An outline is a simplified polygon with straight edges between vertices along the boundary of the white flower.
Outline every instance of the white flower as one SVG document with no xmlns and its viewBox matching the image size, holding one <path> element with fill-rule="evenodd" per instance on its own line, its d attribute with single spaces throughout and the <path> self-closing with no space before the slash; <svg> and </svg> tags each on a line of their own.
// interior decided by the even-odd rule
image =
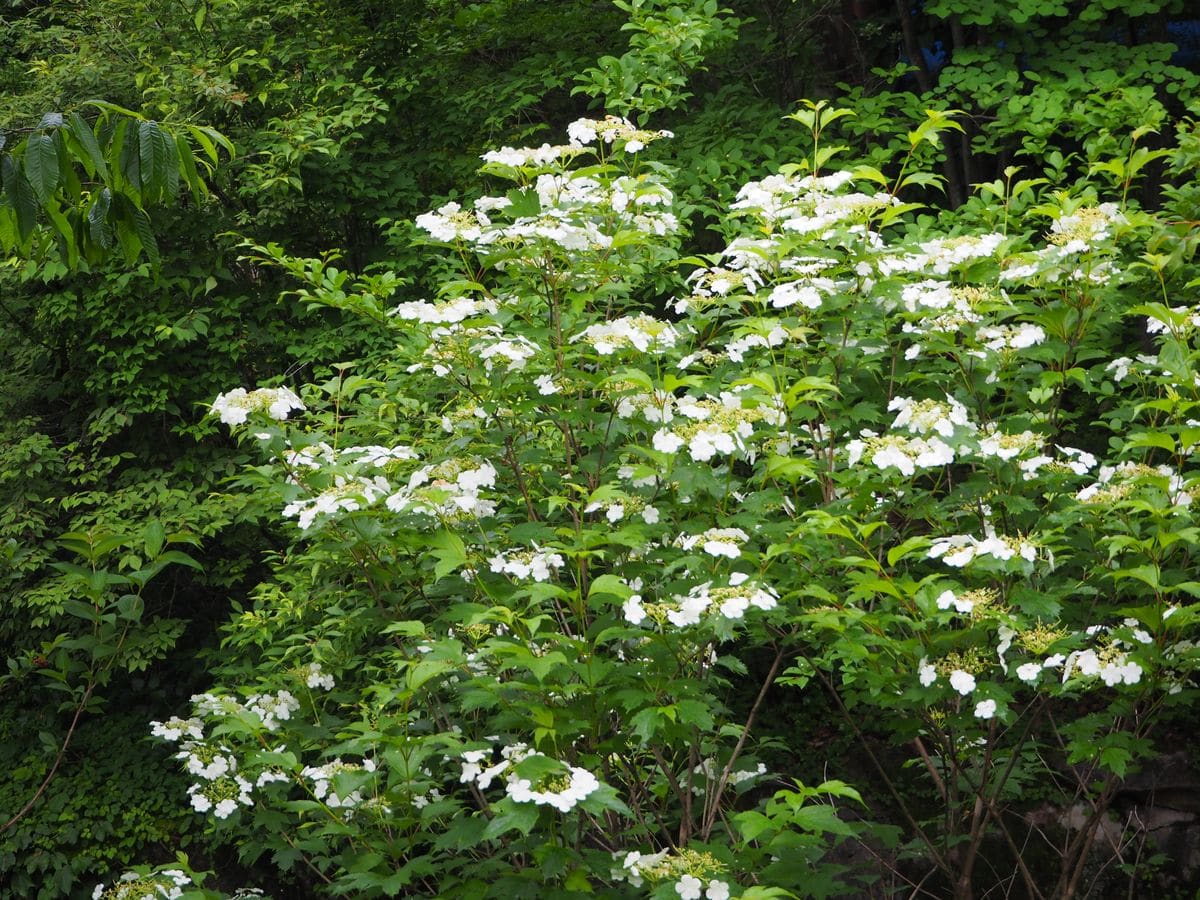
<svg viewBox="0 0 1200 900">
<path fill-rule="evenodd" d="M 634 625 L 640 625 L 645 619 L 647 614 L 642 604 L 642 599 L 640 595 L 635 594 L 625 601 L 622 607 L 623 614 L 627 621 Z"/>
<path fill-rule="evenodd" d="M 730 896 L 730 889 L 728 884 L 720 880 L 714 879 L 709 882 L 708 888 L 705 892 L 706 900 L 729 900 Z"/>
<path fill-rule="evenodd" d="M 224 819 L 230 816 L 237 808 L 237 801 L 231 798 L 220 800 L 216 805 L 214 811 L 214 815 L 219 819 Z"/>
<path fill-rule="evenodd" d="M 966 596 L 958 596 L 952 591 L 946 590 L 937 598 L 936 603 L 939 610 L 948 610 L 953 606 L 956 611 L 964 615 L 969 614 L 973 611 L 975 605 L 973 600 Z"/>
<path fill-rule="evenodd" d="M 574 146 L 581 147 L 592 143 L 597 139 L 596 122 L 585 118 L 581 118 L 569 124 L 567 130 L 570 143 Z"/>
<path fill-rule="evenodd" d="M 684 444 L 684 440 L 672 431 L 668 429 L 660 429 L 653 435 L 652 444 L 655 450 L 663 453 L 672 454 L 676 453 Z"/>
<path fill-rule="evenodd" d="M 675 885 L 675 891 L 682 900 L 700 900 L 703 885 L 700 879 L 686 873 Z"/>
<path fill-rule="evenodd" d="M 935 667 L 924 660 L 923 659 L 918 671 L 918 675 L 921 685 L 927 687 L 933 684 L 937 678 L 937 671 Z"/>
<path fill-rule="evenodd" d="M 200 785 L 193 785 L 189 787 L 190 801 L 196 812 L 206 812 L 212 808 L 212 802 L 207 795 L 200 790 Z"/>
<path fill-rule="evenodd" d="M 955 690 L 961 695 L 965 696 L 975 690 L 976 686 L 976 681 L 973 675 L 961 669 L 956 669 L 950 675 L 949 680 L 952 687 Z"/>
<path fill-rule="evenodd" d="M 539 395 L 547 396 L 559 393 L 560 388 L 549 375 L 540 375 L 535 378 L 534 382 L 538 389 Z"/>
<path fill-rule="evenodd" d="M 997 709 L 997 705 L 995 700 L 987 699 L 976 704 L 974 712 L 975 717 L 986 720 L 994 717 Z"/>
<path fill-rule="evenodd" d="M 307 686 L 311 689 L 316 689 L 321 688 L 325 690 L 333 690 L 335 686 L 335 682 L 332 676 L 327 674 L 323 673 L 319 663 L 312 663 L 307 668 L 305 674 L 305 681 Z"/>
<path fill-rule="evenodd" d="M 1041 664 L 1034 662 L 1029 662 L 1018 667 L 1017 671 L 1017 675 L 1020 680 L 1027 683 L 1034 683 L 1038 678 L 1042 668 Z"/>
</svg>

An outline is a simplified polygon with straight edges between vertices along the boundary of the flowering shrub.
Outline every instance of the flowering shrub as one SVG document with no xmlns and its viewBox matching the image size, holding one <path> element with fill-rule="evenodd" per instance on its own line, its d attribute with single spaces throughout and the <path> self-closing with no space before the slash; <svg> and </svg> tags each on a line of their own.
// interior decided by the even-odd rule
<svg viewBox="0 0 1200 900">
<path fill-rule="evenodd" d="M 1075 891 L 1098 824 L 1163 708 L 1187 700 L 1198 654 L 1192 635 L 1192 451 L 1200 439 L 1192 309 L 1169 269 L 1142 253 L 1157 227 L 1150 215 L 1104 202 L 1087 186 L 1036 196 L 1037 182 L 1003 182 L 954 218 L 916 218 L 902 191 L 930 180 L 846 166 L 816 138 L 841 112 L 810 104 L 794 117 L 814 132 L 813 157 L 741 188 L 726 220 L 727 247 L 708 258 L 681 260 L 669 169 L 644 154 L 667 135 L 612 118 L 573 123 L 567 144 L 487 153 L 482 172 L 506 189 L 417 218 L 421 239 L 446 257 L 446 275 L 430 298 L 393 305 L 367 280 L 355 305 L 392 329 L 395 348 L 369 370 L 291 393 L 224 394 L 212 408 L 269 459 L 246 482 L 276 495 L 297 543 L 226 638 L 246 659 L 228 666 L 226 687 L 196 698 L 192 717 L 153 725 L 193 776 L 192 805 L 236 830 L 249 858 L 265 852 L 322 891 L 375 895 L 749 897 L 816 895 L 833 890 L 823 848 L 854 830 L 826 804 L 859 796 L 838 781 L 807 789 L 775 770 L 767 700 L 782 685 L 824 684 L 902 811 L 916 858 L 965 898 L 983 839 L 995 835 L 1015 851 L 1026 839 L 1004 814 L 1039 771 L 1092 805 L 1062 850 L 1055 897 Z M 909 806 L 861 725 L 865 710 L 921 767 L 942 811 L 930 818 Z M 934 115 L 909 135 L 914 148 L 953 123 Z M 1049 893 L 1015 853 L 1014 865 L 1034 897 Z M 309 261 L 308 301 L 322 302 L 320 263 Z"/>
</svg>

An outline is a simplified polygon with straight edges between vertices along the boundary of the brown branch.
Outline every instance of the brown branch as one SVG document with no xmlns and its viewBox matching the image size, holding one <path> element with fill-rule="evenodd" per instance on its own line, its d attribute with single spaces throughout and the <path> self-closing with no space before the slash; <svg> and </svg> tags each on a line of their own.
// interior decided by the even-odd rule
<svg viewBox="0 0 1200 900">
<path fill-rule="evenodd" d="M 734 749 L 722 772 L 717 785 L 711 796 L 706 798 L 706 808 L 702 831 L 702 840 L 707 842 L 715 825 L 720 805 L 721 797 L 726 787 L 735 762 L 744 746 L 759 710 L 770 687 L 773 683 L 783 656 L 784 651 L 781 646 L 777 652 L 766 677 L 753 704 Z"/>
<path fill-rule="evenodd" d="M 27 815 L 51 783 L 67 751 L 80 718 L 89 700 L 96 683 L 94 679 L 88 685 L 81 700 L 74 713 L 72 720 L 62 744 L 59 749 L 53 764 L 38 789 L 20 811 L 0 827 L 0 833 L 5 832 Z"/>
<path fill-rule="evenodd" d="M 813 666 L 813 669 L 826 687 L 846 722 L 851 728 L 897 805 L 908 824 L 930 853 L 935 866 L 947 876 L 951 875 L 951 870 L 945 858 L 913 816 L 904 799 L 869 744 L 854 718 L 850 714 L 837 691 L 827 676 L 819 667 Z"/>
</svg>

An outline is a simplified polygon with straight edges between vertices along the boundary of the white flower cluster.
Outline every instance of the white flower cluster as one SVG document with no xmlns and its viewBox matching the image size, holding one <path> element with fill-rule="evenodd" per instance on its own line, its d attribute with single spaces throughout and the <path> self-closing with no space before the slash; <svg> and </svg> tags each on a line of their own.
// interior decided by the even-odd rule
<svg viewBox="0 0 1200 900">
<path fill-rule="evenodd" d="M 741 293 L 753 296 L 762 285 L 762 277 L 752 268 L 751 260 L 763 262 L 758 255 L 746 252 L 744 256 L 738 257 L 738 266 L 733 269 L 714 267 L 697 269 L 688 276 L 687 280 L 693 293 L 688 297 L 676 298 L 672 306 L 676 314 L 682 315 L 693 309 L 702 309 L 710 305 L 721 302 L 723 298 Z M 746 266 L 744 271 L 737 271 L 742 266 Z"/>
<path fill-rule="evenodd" d="M 891 427 L 895 429 L 904 429 L 913 434 L 926 435 L 933 432 L 943 437 L 952 437 L 958 428 L 974 429 L 965 406 L 952 397 L 947 396 L 947 403 L 931 400 L 915 400 L 905 397 L 895 397 L 889 403 L 887 409 L 898 413 Z"/>
<path fill-rule="evenodd" d="M 616 408 L 617 416 L 622 419 L 629 419 L 639 414 L 649 423 L 668 423 L 674 420 L 677 414 L 676 409 L 677 405 L 676 398 L 668 392 L 657 390 L 651 393 L 623 393 L 617 401 Z"/>
<path fill-rule="evenodd" d="M 552 145 L 544 142 L 539 148 L 516 148 L 505 146 L 498 150 L 485 152 L 481 157 L 485 163 L 495 164 L 517 168 L 528 166 L 544 167 L 572 157 L 580 152 L 580 147 L 576 145 Z"/>
<path fill-rule="evenodd" d="M 975 676 L 971 673 L 962 669 L 953 669 L 948 676 L 949 685 L 961 696 L 965 697 L 976 690 L 977 684 Z M 993 718 L 999 709 L 996 701 L 992 699 L 985 699 L 976 703 L 974 710 L 974 717 L 985 720 Z M 938 669 L 923 658 L 919 667 L 918 675 L 920 683 L 927 687 L 935 683 L 938 677 Z"/>
<path fill-rule="evenodd" d="M 258 717 L 267 731 L 275 731 L 279 729 L 281 721 L 285 721 L 291 718 L 292 713 L 300 708 L 300 702 L 287 690 L 281 690 L 275 693 L 252 694 L 247 699 L 245 705 L 246 711 Z"/>
<path fill-rule="evenodd" d="M 959 309 L 964 306 L 963 300 L 953 289 L 949 281 L 924 280 L 906 284 L 901 288 L 901 304 L 909 313 L 922 313 L 928 311 L 942 311 L 950 309 Z M 971 311 L 969 305 L 965 311 Z"/>
<path fill-rule="evenodd" d="M 357 511 L 365 508 L 391 493 L 392 489 L 387 480 L 379 476 L 371 478 L 335 475 L 334 484 L 314 496 L 293 501 L 283 507 L 282 514 L 285 518 L 296 518 L 298 527 L 303 531 L 310 529 L 319 516 L 326 516 L 345 511 Z"/>
<path fill-rule="evenodd" d="M 226 747 L 217 747 L 207 744 L 189 741 L 181 745 L 181 751 L 175 755 L 176 759 L 183 760 L 185 768 L 189 773 L 207 781 L 213 781 L 235 772 L 237 768 L 237 761 Z"/>
<path fill-rule="evenodd" d="M 670 602 L 656 604 L 657 611 L 676 627 L 681 628 L 699 624 L 704 616 L 714 610 L 726 619 L 740 620 L 751 606 L 766 611 L 778 606 L 778 596 L 775 591 L 754 581 L 746 573 L 735 573 L 730 577 L 728 586 L 716 587 L 709 581 L 696 586 L 684 595 L 675 595 Z M 640 595 L 635 594 L 623 603 L 623 615 L 630 624 L 640 625 L 649 615 Z"/>
<path fill-rule="evenodd" d="M 631 497 L 620 497 L 616 499 L 599 500 L 591 502 L 584 509 L 584 513 L 603 512 L 607 521 L 614 524 L 623 519 L 629 513 L 638 514 L 646 524 L 653 525 L 659 522 L 660 514 L 658 509 L 639 498 Z"/>
<path fill-rule="evenodd" d="M 340 451 L 340 456 L 358 464 L 372 466 L 376 468 L 383 468 L 397 461 L 410 461 L 418 458 L 413 448 L 405 445 L 398 445 L 390 447 L 376 445 L 347 447 Z"/>
<path fill-rule="evenodd" d="M 848 463 L 852 468 L 864 457 L 879 469 L 896 468 L 906 477 L 912 477 L 918 468 L 933 468 L 953 463 L 955 456 L 955 450 L 939 438 L 905 437 L 901 435 L 880 435 L 868 429 L 864 429 L 858 438 L 847 441 Z"/>
<path fill-rule="evenodd" d="M 1129 376 L 1132 371 L 1140 375 L 1148 367 L 1156 366 L 1158 362 L 1157 356 L 1145 354 L 1138 354 L 1135 358 L 1125 357 L 1119 357 L 1106 364 L 1105 371 L 1112 373 L 1114 382 L 1119 383 Z"/>
<path fill-rule="evenodd" d="M 1089 648 L 1081 651 L 1075 651 L 1068 655 L 1063 664 L 1063 679 L 1064 683 L 1074 672 L 1083 677 L 1099 677 L 1107 687 L 1123 684 L 1133 685 L 1139 682 L 1143 673 L 1142 667 L 1125 653 L 1113 652 L 1098 654 L 1096 650 Z"/>
<path fill-rule="evenodd" d="M 1053 471 L 1068 472 L 1078 475 L 1083 475 L 1090 471 L 1097 463 L 1096 457 L 1090 453 L 1079 449 L 1055 445 L 1062 457 L 1057 459 L 1044 455 L 1040 455 L 1021 461 L 1018 465 L 1023 474 L 1023 480 L 1032 480 L 1042 468 L 1048 468 Z"/>
<path fill-rule="evenodd" d="M 1148 334 L 1162 334 L 1166 333 L 1181 334 L 1194 331 L 1200 327 L 1200 311 L 1184 306 L 1168 307 L 1168 315 L 1158 313 L 1148 316 L 1146 330 Z M 1157 362 L 1156 358 L 1150 357 L 1150 361 Z"/>
<path fill-rule="evenodd" d="M 953 463 L 957 449 L 942 438 L 952 439 L 958 434 L 976 431 L 965 407 L 953 397 L 947 396 L 946 402 L 931 400 L 916 400 L 906 397 L 895 397 L 889 402 L 888 411 L 897 413 L 891 427 L 917 436 L 907 437 L 897 434 L 880 435 L 869 429 L 862 430 L 859 437 L 847 442 L 848 463 L 852 468 L 864 457 L 879 469 L 895 468 L 907 477 L 913 476 L 917 469 L 937 467 Z"/>
<path fill-rule="evenodd" d="M 730 893 L 729 885 L 725 882 L 717 879 L 709 880 L 707 885 L 699 878 L 690 874 L 684 874 L 675 885 L 675 891 L 682 900 L 700 900 L 703 890 L 703 897 L 707 900 L 728 900 Z"/>
<path fill-rule="evenodd" d="M 203 740 L 203 729 L 201 719 L 193 718 L 183 719 L 179 717 L 173 717 L 165 722 L 151 721 L 151 735 L 170 742 L 175 742 L 186 736 L 196 740 Z"/>
<path fill-rule="evenodd" d="M 427 368 L 439 377 L 446 377 L 464 364 L 473 364 L 482 361 L 487 372 L 500 368 L 506 372 L 523 371 L 529 360 L 536 356 L 541 348 L 527 337 L 506 335 L 500 325 L 487 325 L 469 328 L 457 323 L 446 327 L 437 327 L 430 332 L 431 342 L 422 353 L 422 361 L 409 365 L 408 372 L 414 373 Z"/>
<path fill-rule="evenodd" d="M 1084 633 L 1090 637 L 1106 635 L 1099 648 L 1090 647 L 1072 651 L 1068 654 L 1054 654 L 1040 661 L 1026 662 L 1017 668 L 1018 679 L 1029 684 L 1037 683 L 1043 671 L 1062 668 L 1061 682 L 1065 683 L 1072 677 L 1088 680 L 1098 678 L 1105 686 L 1132 685 L 1139 683 L 1144 670 L 1140 664 L 1130 657 L 1129 651 L 1140 644 L 1145 645 L 1153 642 L 1151 635 L 1139 626 L 1135 619 L 1125 619 L 1124 626 L 1131 630 L 1133 640 L 1129 641 L 1108 634 L 1114 630 L 1104 626 L 1091 626 Z"/>
<path fill-rule="evenodd" d="M 981 434 L 976 451 L 979 456 L 986 458 L 994 458 L 1007 461 L 1034 450 L 1040 450 L 1044 444 L 1044 436 L 1027 430 L 1020 433 L 1008 433 L 993 429 L 988 429 Z"/>
<path fill-rule="evenodd" d="M 226 819 L 237 810 L 239 805 L 248 806 L 254 805 L 251 794 L 252 785 L 240 775 L 233 775 L 189 786 L 188 793 L 192 807 L 198 812 L 203 813 L 211 811 L 217 819 Z"/>
<path fill-rule="evenodd" d="M 606 356 L 623 349 L 631 348 L 641 353 L 658 352 L 674 347 L 680 336 L 672 324 L 641 313 L 640 315 L 623 317 L 603 323 L 590 326 L 573 340 L 584 340 L 591 344 L 599 355 Z"/>
<path fill-rule="evenodd" d="M 1076 495 L 1076 499 L 1083 503 L 1096 505 L 1112 503 L 1131 494 L 1139 481 L 1145 479 L 1165 481 L 1169 503 L 1176 508 L 1185 508 L 1191 505 L 1192 495 L 1185 487 L 1185 478 L 1168 465 L 1153 466 L 1127 461 L 1114 466 L 1102 466 L 1099 470 L 1096 482 L 1080 490 Z"/>
<path fill-rule="evenodd" d="M 492 572 L 510 575 L 519 580 L 533 579 L 538 582 L 548 582 L 552 576 L 552 571 L 563 567 L 564 559 L 560 553 L 545 551 L 536 547 L 532 550 L 511 550 L 498 553 L 489 560 L 489 567 Z"/>
<path fill-rule="evenodd" d="M 583 118 L 577 120 L 568 125 L 567 132 L 571 144 L 576 147 L 590 145 L 598 139 L 607 144 L 623 143 L 625 152 L 637 153 L 651 142 L 658 139 L 675 137 L 672 132 L 664 130 L 652 131 L 639 129 L 626 119 L 610 115 L 600 120 Z"/>
<path fill-rule="evenodd" d="M 412 804 L 415 809 L 421 810 L 433 804 L 445 799 L 445 795 L 436 787 L 431 787 L 427 793 L 418 794 L 414 794 L 411 799 Z"/>
<path fill-rule="evenodd" d="M 482 518 L 495 512 L 495 502 L 481 497 L 481 490 L 496 486 L 497 471 L 489 462 L 472 458 L 454 458 L 435 464 L 421 467 L 411 476 L 408 485 L 387 498 L 386 507 L 394 512 L 409 512 L 452 521 L 467 517 Z"/>
<path fill-rule="evenodd" d="M 774 325 L 764 332 L 758 331 L 747 334 L 743 334 L 730 340 L 725 347 L 725 352 L 730 361 L 737 363 L 743 362 L 746 353 L 755 348 L 771 348 L 783 345 L 789 338 L 789 332 L 778 325 Z"/>
<path fill-rule="evenodd" d="M 390 310 L 389 315 L 402 320 L 418 322 L 424 324 L 455 324 L 485 313 L 492 314 L 497 312 L 498 304 L 490 298 L 476 299 L 464 296 L 442 303 L 435 304 L 424 301 L 415 301 L 402 303 Z"/>
<path fill-rule="evenodd" d="M 1075 283 L 1105 284 L 1113 278 L 1117 271 L 1111 260 L 1089 260 L 1080 265 L 1079 254 L 1090 254 L 1101 248 L 1111 236 L 1113 227 L 1128 222 L 1114 203 L 1105 203 L 1095 207 L 1080 207 L 1071 213 L 1062 215 L 1055 219 L 1047 236 L 1049 244 L 1043 248 L 1006 261 L 1006 267 L 1000 274 L 1001 281 L 1012 282 L 1039 278 L 1048 283 L 1055 283 L 1063 279 Z"/>
<path fill-rule="evenodd" d="M 702 777 L 693 782 L 692 792 L 697 795 L 705 794 L 706 785 L 716 785 L 720 777 L 721 769 L 714 758 L 708 756 L 693 768 L 693 774 Z M 746 769 L 738 769 L 730 772 L 727 781 L 727 785 L 734 786 L 748 782 L 766 775 L 767 771 L 765 764 L 760 762 L 754 768 Z"/>
<path fill-rule="evenodd" d="M 479 360 L 483 362 L 485 371 L 492 372 L 494 368 L 502 367 L 505 372 L 523 371 L 527 362 L 537 354 L 540 349 L 536 343 L 523 336 L 505 336 L 498 327 L 489 327 L 484 338 L 476 343 L 473 349 Z"/>
<path fill-rule="evenodd" d="M 722 392 L 718 401 L 688 397 L 678 398 L 675 402 L 676 411 L 692 422 L 686 425 L 659 429 L 652 437 L 652 446 L 659 452 L 673 454 L 686 446 L 692 459 L 699 462 L 708 461 L 718 454 L 729 455 L 748 451 L 746 440 L 753 435 L 754 423 L 761 420 L 780 422 L 779 414 L 774 410 L 746 407 L 738 393 Z"/>
<path fill-rule="evenodd" d="M 309 766 L 302 770 L 301 775 L 312 782 L 313 796 L 332 809 L 350 810 L 362 804 L 363 798 L 360 789 L 352 790 L 343 797 L 330 787 L 335 777 L 342 774 L 353 775 L 363 773 L 372 773 L 377 769 L 373 759 L 365 758 L 361 764 L 347 763 L 339 757 L 324 765 L 315 767 Z"/>
<path fill-rule="evenodd" d="M 536 783 L 520 775 L 517 770 L 521 762 L 535 757 L 545 759 L 545 755 L 533 751 L 525 744 L 517 742 L 503 747 L 500 751 L 500 762 L 484 767 L 484 762 L 493 758 L 494 753 L 492 748 L 465 751 L 461 754 L 462 764 L 460 783 L 473 783 L 481 790 L 486 790 L 498 775 L 505 773 L 505 792 L 515 802 L 550 806 L 562 812 L 568 812 L 602 785 L 594 775 L 583 768 L 561 764 L 566 771 L 562 774 L 545 776 Z"/>
<path fill-rule="evenodd" d="M 993 257 L 1004 240 L 1004 235 L 997 233 L 978 235 L 964 235 L 930 240 L 921 244 L 916 252 L 904 252 L 891 256 L 880 256 L 879 267 L 884 274 L 901 273 L 930 272 L 944 276 L 954 269 L 979 259 Z"/>
<path fill-rule="evenodd" d="M 987 350 L 995 352 L 1012 352 L 1038 345 L 1046 340 L 1045 331 L 1039 326 L 1026 323 L 1013 325 L 983 326 L 976 330 L 976 340 Z M 983 352 L 975 351 L 974 355 L 983 356 Z"/>
<path fill-rule="evenodd" d="M 184 888 L 192 884 L 191 878 L 180 869 L 165 869 L 150 875 L 140 875 L 134 872 L 126 872 L 110 888 L 101 883 L 96 885 L 91 894 L 93 900 L 173 900 L 182 897 Z"/>
<path fill-rule="evenodd" d="M 652 140 L 670 136 L 668 132 L 637 130 L 625 121 L 613 118 L 602 120 L 580 120 L 571 126 L 572 145 L 543 145 L 537 148 L 504 148 L 484 154 L 486 164 L 520 170 L 529 166 L 558 170 L 540 173 L 532 188 L 540 202 L 538 214 L 515 217 L 511 222 L 494 222 L 488 214 L 513 206 L 509 198 L 485 197 L 476 202 L 474 210 L 465 210 L 455 201 L 417 217 L 414 224 L 442 243 L 463 242 L 482 250 L 495 246 L 510 248 L 530 247 L 527 255 L 516 259 L 509 258 L 497 263 L 502 268 L 516 263 L 540 266 L 544 261 L 542 250 L 548 242 L 569 253 L 609 250 L 618 231 L 636 231 L 665 237 L 679 229 L 678 218 L 668 209 L 674 198 L 664 184 L 648 174 L 618 177 L 606 184 L 589 174 L 562 170 L 563 164 L 581 153 L 583 145 L 600 137 L 608 143 L 620 142 L 625 152 L 636 153 Z M 467 311 L 465 307 L 440 308 L 403 304 L 398 313 L 422 321 L 456 322 Z"/>
<path fill-rule="evenodd" d="M 317 662 L 313 662 L 304 667 L 301 673 L 306 686 L 311 689 L 322 689 L 327 691 L 335 689 L 335 682 L 333 676 L 323 672 L 321 665 Z"/>
<path fill-rule="evenodd" d="M 414 222 L 417 227 L 428 233 L 436 240 L 449 243 L 457 240 L 470 241 L 479 240 L 483 233 L 483 228 L 491 224 L 485 213 L 466 210 L 458 202 L 448 202 L 434 211 L 417 216 Z"/>
<path fill-rule="evenodd" d="M 982 539 L 966 534 L 958 534 L 935 539 L 927 552 L 928 559 L 941 559 L 946 565 L 957 568 L 962 568 L 978 558 L 989 556 L 1000 561 L 1007 561 L 1017 557 L 1029 562 L 1034 562 L 1038 555 L 1037 545 L 1026 537 L 1018 537 L 989 535 Z"/>
<path fill-rule="evenodd" d="M 815 310 L 821 307 L 823 298 L 836 292 L 839 285 L 831 279 L 819 277 L 783 282 L 775 286 L 768 295 L 767 301 L 772 308 L 785 309 L 797 305 L 810 310 Z"/>
<path fill-rule="evenodd" d="M 671 543 L 685 550 L 690 550 L 698 546 L 709 556 L 737 559 L 741 554 L 741 548 L 749 539 L 749 535 L 741 528 L 713 528 L 697 535 L 680 535 Z"/>
<path fill-rule="evenodd" d="M 210 409 L 210 414 L 217 415 L 222 423 L 228 425 L 239 425 L 246 422 L 251 413 L 261 412 L 273 419 L 281 421 L 286 419 L 292 410 L 302 410 L 306 408 L 298 396 L 288 388 L 263 388 L 248 392 L 242 387 L 217 396 Z"/>
<path fill-rule="evenodd" d="M 1062 214 L 1053 221 L 1049 236 L 1051 243 L 1061 248 L 1064 253 L 1084 253 L 1091 249 L 1093 245 L 1108 239 L 1111 234 L 1113 225 L 1127 224 L 1127 220 L 1116 203 L 1103 203 L 1096 207 L 1081 207 L 1070 214 Z"/>
<path fill-rule="evenodd" d="M 714 857 L 685 848 L 674 855 L 665 850 L 654 853 L 643 853 L 639 851 L 614 852 L 614 863 L 620 861 L 620 866 L 612 869 L 611 876 L 615 881 L 626 881 L 635 888 L 640 888 L 646 880 L 655 883 L 673 883 L 674 892 L 683 900 L 728 900 L 731 895 L 729 883 L 719 878 L 709 877 L 718 864 Z"/>
<path fill-rule="evenodd" d="M 953 590 L 946 589 L 936 599 L 936 605 L 939 610 L 948 610 L 952 608 L 957 612 L 964 615 L 970 615 L 975 609 L 977 601 L 976 592 L 969 591 L 956 594 Z"/>
<path fill-rule="evenodd" d="M 731 209 L 752 214 L 771 225 L 777 225 L 787 231 L 824 236 L 839 224 L 861 225 L 881 210 L 899 201 L 882 191 L 872 195 L 860 193 L 838 193 L 854 178 L 849 172 L 837 172 L 826 176 L 805 175 L 801 176 L 771 175 L 759 181 L 749 182 L 741 188 Z"/>
</svg>

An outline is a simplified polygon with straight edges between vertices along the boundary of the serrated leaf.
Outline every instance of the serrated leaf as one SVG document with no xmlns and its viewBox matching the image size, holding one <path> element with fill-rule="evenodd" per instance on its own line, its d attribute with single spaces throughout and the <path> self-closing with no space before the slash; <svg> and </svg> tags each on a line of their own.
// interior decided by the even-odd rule
<svg viewBox="0 0 1200 900">
<path fill-rule="evenodd" d="M 489 822 L 482 835 L 484 839 L 492 839 L 514 830 L 524 835 L 528 834 L 536 824 L 539 813 L 539 808 L 536 804 L 528 803 L 519 804 L 514 802 L 508 802 L 507 808 L 500 812 Z M 496 809 L 500 809 L 502 805 L 497 803 Z"/>
</svg>

